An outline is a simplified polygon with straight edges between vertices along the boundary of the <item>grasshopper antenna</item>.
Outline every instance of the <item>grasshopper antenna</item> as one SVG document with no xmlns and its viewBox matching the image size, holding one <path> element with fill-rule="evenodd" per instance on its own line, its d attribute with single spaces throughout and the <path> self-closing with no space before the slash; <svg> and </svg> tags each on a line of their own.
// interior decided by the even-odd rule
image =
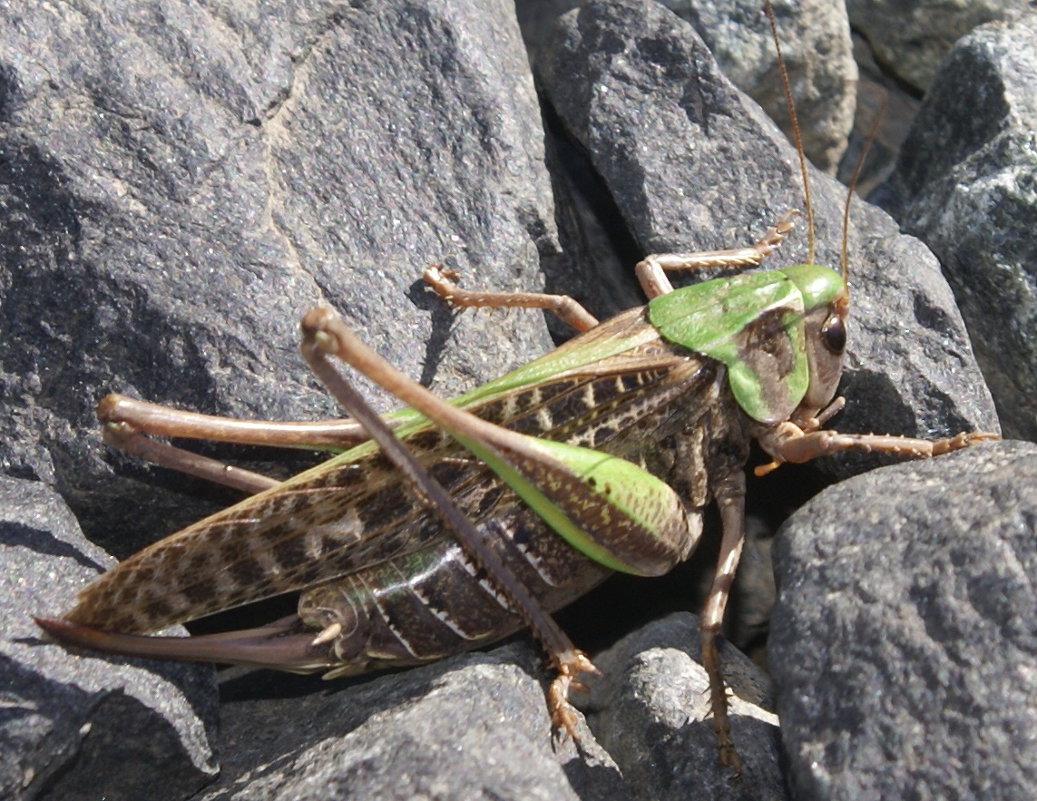
<svg viewBox="0 0 1037 801">
<path fill-rule="evenodd" d="M 884 94 L 878 111 L 872 122 L 856 162 L 849 184 L 843 211 L 842 234 L 840 261 L 840 267 L 844 285 L 848 295 L 848 239 L 850 206 L 867 155 L 877 135 L 879 125 L 884 115 L 888 101 L 888 95 Z"/>
<path fill-rule="evenodd" d="M 807 263 L 813 264 L 815 256 L 815 242 L 814 219 L 807 165 L 796 111 L 788 75 L 782 53 L 777 30 L 776 16 L 771 0 L 765 0 L 765 8 L 776 52 L 777 63 L 787 106 L 792 134 L 800 165 L 803 190 L 808 239 Z M 847 278 L 844 272 L 844 285 Z"/>
</svg>

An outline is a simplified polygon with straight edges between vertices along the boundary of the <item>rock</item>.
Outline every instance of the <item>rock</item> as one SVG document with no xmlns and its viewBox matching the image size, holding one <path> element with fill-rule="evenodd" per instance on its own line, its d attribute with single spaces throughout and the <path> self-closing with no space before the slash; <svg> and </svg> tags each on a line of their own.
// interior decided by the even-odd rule
<svg viewBox="0 0 1037 801">
<path fill-rule="evenodd" d="M 230 700 L 223 709 L 224 770 L 219 782 L 200 797 L 205 800 L 228 799 L 377 799 L 555 799 L 598 798 L 610 801 L 630 799 L 619 771 L 583 725 L 582 755 L 570 740 L 553 749 L 536 651 L 525 645 L 513 645 L 485 654 L 461 656 L 398 674 L 341 686 L 341 682 L 314 687 L 300 697 Z"/>
<path fill-rule="evenodd" d="M 34 615 L 58 614 L 56 602 L 67 603 L 82 586 L 114 561 L 83 538 L 76 521 L 59 496 L 40 483 L 2 477 L 0 481 L 0 592 L 6 600 L 0 611 L 0 624 L 5 635 L 0 641 L 0 675 L 4 712 L 0 725 L 0 796 L 15 801 L 34 799 L 182 799 L 213 779 L 217 770 L 211 742 L 215 734 L 217 697 L 211 667 L 70 653 L 50 643 L 32 621 Z"/>
<path fill-rule="evenodd" d="M 740 652 L 721 642 L 724 675 L 732 691 L 731 706 L 732 735 L 744 765 L 740 778 L 734 779 L 729 769 L 720 764 L 710 713 L 708 676 L 698 660 L 701 647 L 697 619 L 690 614 L 675 614 L 630 634 L 593 660 L 604 676 L 593 684 L 588 703 L 588 722 L 598 740 L 618 764 L 626 781 L 638 788 L 638 797 L 657 799 L 788 799 L 779 765 L 780 755 L 778 728 L 766 675 Z"/>
<path fill-rule="evenodd" d="M 868 40 L 875 52 L 877 59 L 900 80 L 919 90 L 927 90 L 944 57 L 957 40 L 981 24 L 991 21 L 1009 19 L 1025 12 L 1027 4 L 1024 0 L 939 0 L 919 3 L 912 0 L 847 0 L 850 21 Z"/>
<path fill-rule="evenodd" d="M 859 69 L 856 112 L 852 132 L 835 176 L 848 187 L 852 184 L 857 195 L 866 198 L 892 174 L 901 148 L 921 101 L 893 78 L 876 61 L 868 43 L 858 32 L 852 36 L 854 57 Z M 866 146 L 868 150 L 862 163 L 861 157 Z"/>
<path fill-rule="evenodd" d="M 788 4 L 780 1 L 775 4 L 781 30 L 783 55 L 788 69 L 807 156 L 817 167 L 832 173 L 846 145 L 846 137 L 853 123 L 857 70 L 853 57 L 848 20 L 844 6 L 815 3 Z M 727 2 L 697 3 L 686 0 L 662 0 L 661 4 L 692 24 L 714 55 L 728 79 L 757 102 L 789 135 L 788 110 L 776 65 L 775 49 L 762 3 L 734 0 Z M 516 4 L 519 21 L 534 62 L 549 39 L 556 17 L 583 4 L 577 0 L 520 0 Z M 816 58 L 819 51 L 827 57 Z"/>
<path fill-rule="evenodd" d="M 846 7 L 840 4 L 817 2 L 776 2 L 775 11 L 780 32 L 782 53 L 788 72 L 807 157 L 821 170 L 833 173 L 847 144 L 847 137 L 853 124 L 858 72 L 854 58 Z M 768 21 L 758 0 L 731 0 L 698 3 L 685 0 L 665 0 L 662 4 L 690 22 L 711 51 L 728 79 L 757 102 L 791 138 L 788 110 Z"/>
<path fill-rule="evenodd" d="M 101 445 L 91 407 L 109 390 L 209 413 L 309 420 L 338 413 L 297 357 L 297 319 L 313 303 L 329 302 L 398 366 L 446 395 L 493 376 L 550 348 L 542 314 L 522 312 L 455 315 L 417 283 L 421 266 L 436 260 L 461 268 L 463 285 L 496 289 L 574 287 L 598 316 L 641 302 L 629 269 L 646 252 L 744 246 L 800 201 L 800 179 L 792 149 L 760 110 L 731 86 L 691 27 L 661 7 L 633 0 L 586 4 L 536 50 L 547 112 L 543 121 L 513 11 L 507 4 L 390 2 L 349 8 L 317 0 L 247 9 L 122 1 L 60 17 L 33 6 L 4 11 L 0 39 L 0 303 L 0 403 L 0 464 L 5 474 L 44 482 L 62 493 L 91 539 L 122 556 L 234 498 L 110 452 Z M 477 796 L 639 798 L 668 793 L 670 777 L 627 761 L 644 746 L 607 726 L 600 709 L 597 736 L 624 754 L 624 781 L 588 731 L 583 752 L 549 753 L 543 697 L 528 650 L 469 656 L 368 682 L 328 684 L 263 673 L 223 678 L 223 776 L 206 797 Z M 853 324 L 841 430 L 933 435 L 998 425 L 960 320 L 932 255 L 876 208 L 854 210 L 850 239 Z M 109 797 L 139 797 L 137 778 L 148 770 L 149 794 L 188 795 L 215 772 L 201 725 L 163 720 L 138 753 L 113 750 Z M 38 761 L 28 739 L 13 786 L 74 798 L 82 771 L 64 771 L 86 718 L 79 691 L 43 723 L 62 732 L 58 757 Z M 679 771 L 686 798 L 706 764 L 704 726 L 681 729 L 682 706 L 664 711 L 615 689 L 620 709 L 666 723 L 673 735 L 656 752 Z M 843 191 L 814 171 L 819 260 L 836 263 Z M 134 700 L 110 701 L 115 714 L 82 742 L 107 743 L 155 718 Z M 44 581 L 19 614 L 66 609 L 85 577 Z M 146 709 L 188 694 L 192 673 L 176 681 L 148 665 L 163 683 L 138 692 Z M 749 778 L 770 798 L 777 790 L 774 748 L 762 746 Z M 688 654 L 646 657 L 647 668 L 679 662 L 684 687 L 698 681 Z M 290 474 L 312 459 L 263 453 L 261 469 Z M 804 259 L 802 227 L 769 263 L 778 266 Z M 36 699 L 42 669 L 15 675 L 18 697 Z M 110 677 L 118 660 L 80 656 L 73 662 Z M 204 452 L 235 463 L 251 457 L 245 448 L 213 446 Z M 831 463 L 840 476 L 880 461 L 866 456 Z M 57 661 L 71 658 L 57 646 L 32 642 L 31 654 Z M 701 735 L 702 759 L 678 765 L 678 753 Z M 89 553 L 65 531 L 52 545 L 61 553 Z M 769 725 L 738 718 L 738 729 L 773 738 Z M 39 561 L 33 546 L 18 541 L 20 565 Z M 168 742 L 172 757 L 156 764 L 151 742 Z M 82 694 L 111 686 L 94 677 Z M 679 695 L 666 682 L 648 694 Z M 777 499 L 768 514 L 780 516 L 788 500 Z M 668 640 L 692 635 L 686 621 Z M 579 212 L 600 234 L 577 225 Z"/>
<path fill-rule="evenodd" d="M 1037 642 L 1033 611 L 1037 606 L 1037 447 L 1029 442 L 992 443 L 933 460 L 882 468 L 832 487 L 795 514 L 779 533 L 774 554 L 780 596 L 772 622 L 769 652 L 790 777 L 797 799 L 901 798 L 1030 799 L 1037 776 L 1037 754 L 1032 735 L 1037 723 L 1037 679 L 1032 668 Z"/>
<path fill-rule="evenodd" d="M 187 3 L 154 4 L 123 0 L 78 14 L 54 15 L 38 4 L 7 12 L 0 44 L 3 108 L 7 137 L 0 169 L 0 208 L 4 209 L 0 399 L 13 413 L 0 421 L 0 462 L 7 474 L 40 478 L 60 488 L 91 537 L 124 556 L 158 533 L 168 533 L 229 500 L 226 492 L 204 503 L 184 499 L 193 483 L 179 480 L 180 495 L 142 485 L 140 478 L 168 487 L 168 478 L 113 457 L 101 446 L 92 407 L 109 390 L 209 413 L 273 419 L 313 419 L 340 414 L 298 357 L 298 321 L 317 302 L 333 305 L 395 364 L 449 395 L 541 354 L 551 345 L 541 314 L 455 314 L 422 287 L 421 269 L 438 261 L 461 269 L 465 284 L 496 289 L 537 288 L 540 269 L 559 253 L 538 105 L 513 10 L 507 5 L 405 2 L 347 11 L 336 1 L 224 10 L 217 14 Z M 132 518 L 139 536 L 113 535 L 110 521 Z M 135 480 L 113 480 L 114 470 Z"/>
<path fill-rule="evenodd" d="M 1013 23 L 997 23 L 980 28 L 957 45 L 934 80 L 905 145 L 886 201 L 906 230 L 924 240 L 939 257 L 972 336 L 973 343 L 1008 436 L 1037 439 L 1037 347 L 1031 334 L 1037 324 L 1037 282 L 1032 271 L 1037 255 L 1033 234 L 1037 221 L 1037 156 L 1033 145 L 1037 134 L 1037 108 L 1032 87 L 1037 76 L 1037 17 L 1030 13 Z"/>
</svg>

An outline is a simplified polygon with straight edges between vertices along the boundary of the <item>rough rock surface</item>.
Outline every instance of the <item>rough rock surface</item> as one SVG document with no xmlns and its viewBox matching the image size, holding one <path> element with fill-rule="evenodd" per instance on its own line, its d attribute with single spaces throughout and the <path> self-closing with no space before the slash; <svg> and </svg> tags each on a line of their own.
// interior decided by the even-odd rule
<svg viewBox="0 0 1037 801">
<path fill-rule="evenodd" d="M 1037 16 L 1031 13 L 1012 23 L 995 23 L 976 30 L 954 48 L 936 78 L 917 116 L 894 175 L 888 204 L 906 229 L 926 242 L 939 257 L 970 331 L 976 352 L 997 405 L 1007 436 L 1037 439 L 1037 310 L 1037 246 L 1033 233 L 1037 225 L 1037 102 L 1033 88 L 1037 82 Z"/>
<path fill-rule="evenodd" d="M 733 781 L 730 772 L 719 764 L 710 713 L 708 676 L 698 660 L 701 646 L 696 616 L 678 613 L 636 631 L 594 659 L 604 676 L 593 684 L 588 705 L 588 723 L 603 747 L 616 761 L 626 780 L 639 790 L 637 797 L 656 800 L 694 798 L 776 801 L 788 798 L 780 768 L 779 734 L 768 679 L 762 671 L 737 650 L 723 642 L 721 650 L 725 675 L 730 688 L 732 732 L 743 763 L 740 779 Z"/>
<path fill-rule="evenodd" d="M 794 515 L 779 533 L 774 557 L 780 596 L 771 625 L 770 657 L 791 781 L 797 798 L 827 800 L 867 798 L 1031 799 L 1037 775 L 1037 755 L 1032 734 L 1037 726 L 1037 626 L 1033 614 L 1037 602 L 1037 446 L 1028 442 L 991 443 L 932 461 L 890 466 L 849 480 L 827 490 Z"/>
<path fill-rule="evenodd" d="M 54 612 L 54 598 L 70 598 L 88 580 L 112 565 L 114 560 L 82 536 L 78 524 L 58 494 L 38 482 L 0 477 L 0 593 L 5 600 L 0 609 L 0 695 L 3 711 L 0 724 L 0 797 L 14 801 L 42 797 L 57 799 L 126 798 L 180 799 L 214 779 L 218 769 L 212 743 L 216 731 L 217 697 L 213 668 L 198 664 L 148 663 L 142 660 L 72 654 L 49 643 L 32 621 L 32 616 Z"/>
<path fill-rule="evenodd" d="M 221 718 L 224 759 L 220 780 L 199 797 L 206 801 L 260 799 L 481 799 L 567 799 L 588 798 L 621 801 L 631 798 L 614 763 L 583 726 L 582 754 L 570 740 L 552 747 L 551 726 L 543 700 L 538 654 L 530 646 L 515 644 L 488 653 L 458 657 L 399 674 L 355 682 L 328 684 L 315 679 L 299 681 L 300 692 L 265 699 L 250 686 L 247 697 L 233 698 L 233 689 L 224 684 L 226 700 Z M 254 681 L 254 674 L 239 680 L 243 684 Z"/>
<path fill-rule="evenodd" d="M 110 525 L 136 516 L 139 532 L 171 531 L 200 514 L 181 497 L 148 493 L 138 482 L 115 481 L 91 409 L 110 390 L 210 413 L 277 419 L 313 419 L 338 413 L 298 356 L 298 323 L 305 310 L 321 302 L 334 306 L 394 363 L 449 394 L 541 354 L 551 343 L 538 315 L 468 314 L 461 323 L 423 288 L 419 272 L 432 261 L 461 269 L 468 283 L 505 290 L 536 287 L 539 270 L 559 251 L 538 106 L 519 31 L 508 4 L 403 2 L 351 9 L 337 2 L 225 5 L 121 0 L 55 15 L 41 4 L 7 7 L 0 46 L 3 128 L 0 134 L 4 269 L 0 348 L 0 399 L 13 412 L 0 420 L 0 462 L 9 474 L 45 480 L 64 493 L 88 534 L 123 556 L 141 544 Z"/>
<path fill-rule="evenodd" d="M 854 58 L 846 7 L 841 4 L 810 0 L 806 2 L 776 2 L 774 7 L 781 33 L 782 54 L 787 68 L 803 136 L 804 149 L 813 164 L 826 172 L 833 172 L 846 147 L 847 136 L 853 124 L 858 72 Z M 752 98 L 789 134 L 788 111 L 768 22 L 758 0 L 724 0 L 720 2 L 688 2 L 684 0 L 667 0 L 663 4 L 691 23 L 713 54 L 727 78 Z"/>
<path fill-rule="evenodd" d="M 1023 0 L 903 0 L 847 0 L 850 21 L 856 29 L 866 36 L 880 61 L 903 82 L 919 90 L 927 90 L 944 57 L 958 39 L 983 23 L 1015 17 L 1024 12 L 1028 3 Z"/>
</svg>

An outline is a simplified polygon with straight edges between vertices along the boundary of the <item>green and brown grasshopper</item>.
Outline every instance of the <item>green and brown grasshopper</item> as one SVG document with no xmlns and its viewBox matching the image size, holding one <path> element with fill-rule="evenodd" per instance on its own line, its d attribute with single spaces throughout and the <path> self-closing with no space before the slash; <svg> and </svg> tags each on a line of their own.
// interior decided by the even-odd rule
<svg viewBox="0 0 1037 801">
<path fill-rule="evenodd" d="M 565 688 L 588 664 L 547 617 L 615 570 L 657 576 L 687 556 L 700 536 L 704 507 L 716 500 L 723 525 L 721 556 L 703 617 L 703 659 L 711 677 L 714 716 L 725 762 L 735 763 L 715 642 L 742 544 L 744 524 L 744 467 L 753 438 L 780 464 L 858 448 L 931 456 L 988 436 L 965 435 L 937 441 L 839 434 L 821 427 L 842 406 L 836 398 L 849 309 L 846 275 L 814 264 L 734 276 L 672 291 L 663 271 L 721 264 L 757 265 L 791 229 L 788 215 L 749 248 L 705 253 L 649 256 L 636 269 L 650 302 L 600 324 L 570 303 L 553 299 L 463 293 L 437 270 L 426 277 L 442 296 L 461 305 L 538 305 L 562 308 L 584 333 L 551 353 L 446 404 L 402 381 L 388 366 L 370 361 L 362 347 L 324 310 L 306 316 L 304 350 L 314 368 L 356 417 L 365 411 L 328 369 L 328 354 L 345 357 L 414 408 L 384 418 L 405 448 L 386 451 L 367 441 L 284 483 L 232 468 L 151 441 L 147 435 L 205 437 L 229 441 L 339 449 L 377 432 L 378 420 L 324 424 L 267 424 L 191 415 L 112 396 L 99 406 L 109 441 L 171 466 L 242 488 L 253 496 L 146 549 L 90 585 L 64 618 L 40 623 L 66 642 L 125 653 L 252 664 L 341 675 L 429 660 L 485 644 L 527 625 L 545 642 L 561 674 L 551 693 L 555 722 L 568 724 Z M 134 636 L 220 610 L 291 591 L 301 591 L 298 614 L 261 629 L 186 639 Z M 412 471 L 402 483 L 400 465 Z"/>
</svg>

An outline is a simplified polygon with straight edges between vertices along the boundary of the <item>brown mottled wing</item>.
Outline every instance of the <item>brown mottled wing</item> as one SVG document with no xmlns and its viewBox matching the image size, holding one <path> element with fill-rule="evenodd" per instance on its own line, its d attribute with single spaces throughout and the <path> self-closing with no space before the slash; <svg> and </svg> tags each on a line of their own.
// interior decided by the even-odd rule
<svg viewBox="0 0 1037 801">
<path fill-rule="evenodd" d="M 79 596 L 78 605 L 64 616 L 75 622 L 125 633 L 142 633 L 296 589 L 362 568 L 399 553 L 430 525 L 423 512 L 389 465 L 375 452 L 359 459 L 339 463 L 347 454 L 189 526 L 130 557 L 87 587 Z M 479 463 L 467 461 L 456 464 L 455 474 L 463 473 L 465 467 L 481 473 Z"/>
</svg>

